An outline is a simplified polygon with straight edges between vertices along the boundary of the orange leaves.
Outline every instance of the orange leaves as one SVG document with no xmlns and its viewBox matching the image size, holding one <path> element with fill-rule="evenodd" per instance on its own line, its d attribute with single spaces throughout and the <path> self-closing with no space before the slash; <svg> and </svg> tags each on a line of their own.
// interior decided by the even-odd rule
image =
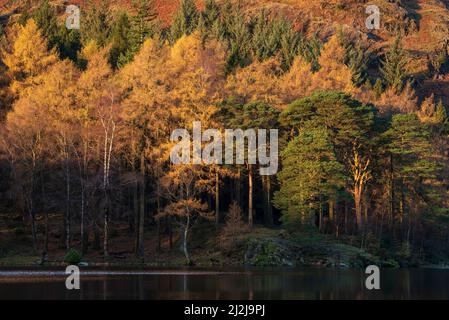
<svg viewBox="0 0 449 320">
<path fill-rule="evenodd" d="M 230 75 L 226 84 L 226 88 L 230 96 L 239 98 L 245 102 L 265 101 L 274 105 L 278 105 L 280 103 L 281 99 L 279 95 L 279 81 L 278 77 L 281 72 L 280 63 L 276 58 L 271 58 L 265 61 L 256 61 L 247 67 L 238 69 L 234 75 Z"/>
<path fill-rule="evenodd" d="M 349 67 L 344 64 L 345 50 L 340 44 L 337 36 L 334 34 L 324 46 L 321 52 L 318 62 L 320 66 L 320 70 L 313 75 L 312 82 L 312 90 L 332 90 L 341 91 L 347 93 L 355 93 L 359 91 L 354 85 L 352 81 L 352 73 Z"/>
<path fill-rule="evenodd" d="M 54 51 L 49 51 L 47 42 L 42 35 L 33 19 L 30 19 L 25 26 L 21 27 L 14 42 L 10 53 L 5 53 L 3 59 L 5 64 L 8 68 L 10 76 L 12 80 L 11 87 L 11 91 L 16 95 L 23 92 L 28 86 L 38 83 L 42 80 L 42 75 L 47 71 L 49 67 L 57 62 L 57 57 Z"/>
</svg>

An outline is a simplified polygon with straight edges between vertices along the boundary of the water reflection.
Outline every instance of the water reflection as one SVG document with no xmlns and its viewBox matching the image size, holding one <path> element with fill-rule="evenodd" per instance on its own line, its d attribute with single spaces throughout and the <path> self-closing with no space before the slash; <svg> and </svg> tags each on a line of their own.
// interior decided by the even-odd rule
<svg viewBox="0 0 449 320">
<path fill-rule="evenodd" d="M 381 270 L 381 291 L 369 291 L 365 289 L 366 276 L 362 270 L 304 269 L 276 269 L 250 270 L 246 269 L 231 272 L 213 271 L 112 271 L 90 270 L 81 272 L 81 290 L 69 291 L 65 289 L 65 271 L 0 271 L 0 299 L 160 299 L 294 299 L 415 299 L 449 299 L 449 270 L 413 269 Z"/>
</svg>

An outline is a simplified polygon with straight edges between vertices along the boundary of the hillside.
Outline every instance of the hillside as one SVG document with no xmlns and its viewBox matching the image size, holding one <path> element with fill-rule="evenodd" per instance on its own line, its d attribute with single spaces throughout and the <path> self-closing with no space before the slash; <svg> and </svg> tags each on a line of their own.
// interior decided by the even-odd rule
<svg viewBox="0 0 449 320">
<path fill-rule="evenodd" d="M 426 0 L 400 1 L 376 0 L 369 3 L 378 5 L 381 11 L 381 29 L 372 31 L 366 30 L 365 23 L 366 15 L 365 10 L 366 4 L 360 1 L 350 0 L 317 1 L 301 0 L 280 0 L 276 1 L 264 0 L 251 0 L 245 1 L 231 0 L 240 3 L 242 10 L 250 16 L 257 14 L 261 10 L 265 10 L 273 15 L 282 15 L 288 17 L 301 30 L 308 34 L 319 33 L 320 37 L 325 38 L 335 30 L 336 26 L 344 26 L 368 39 L 370 46 L 373 50 L 383 50 L 394 38 L 397 29 L 402 30 L 405 35 L 403 42 L 410 58 L 409 71 L 415 78 L 420 79 L 422 74 L 427 70 L 427 58 L 435 55 L 437 50 L 441 48 L 445 41 L 449 40 L 449 0 Z M 446 103 L 449 103 L 449 79 L 441 78 L 423 81 L 417 91 L 421 99 L 428 96 L 432 93 L 442 97 Z M 156 0 L 160 19 L 166 27 L 170 25 L 173 14 L 179 6 L 179 0 Z M 28 1 L 22 0 L 15 1 L 3 0 L 0 3 L 0 14 L 7 15 L 20 12 L 26 7 L 26 3 L 40 3 L 35 0 Z M 67 1 L 59 0 L 50 2 L 59 8 L 59 12 L 63 15 L 65 4 L 76 4 L 82 6 L 89 2 L 88 0 L 79 0 Z M 129 10 L 131 1 L 123 1 L 113 0 L 108 2 L 112 11 Z M 204 0 L 197 0 L 197 6 L 201 9 L 204 4 Z"/>
</svg>

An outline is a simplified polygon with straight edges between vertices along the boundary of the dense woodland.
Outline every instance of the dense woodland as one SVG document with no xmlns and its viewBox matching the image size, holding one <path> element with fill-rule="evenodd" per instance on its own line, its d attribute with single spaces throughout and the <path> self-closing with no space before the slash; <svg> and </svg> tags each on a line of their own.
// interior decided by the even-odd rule
<svg viewBox="0 0 449 320">
<path fill-rule="evenodd" d="M 160 240 L 180 241 L 186 260 L 190 262 L 189 241 L 197 236 L 192 230 L 195 224 L 218 228 L 220 236 L 248 233 L 255 228 L 284 228 L 289 233 L 321 233 L 336 241 L 347 241 L 377 253 L 387 251 L 402 257 L 418 257 L 423 260 L 432 252 L 449 250 L 449 228 L 448 115 L 443 100 L 435 94 L 419 100 L 415 91 L 419 84 L 407 73 L 410 59 L 401 42 L 408 35 L 399 28 L 393 30 L 395 40 L 381 50 L 372 49 L 366 37 L 344 26 L 335 26 L 332 34 L 304 33 L 285 17 L 261 11 L 248 16 L 235 4 L 208 0 L 200 11 L 192 0 L 182 0 L 170 26 L 161 22 L 152 0 L 141 0 L 132 2 L 132 10 L 111 13 L 106 3 L 91 3 L 82 7 L 81 30 L 68 30 L 56 9 L 47 0 L 31 6 L 6 22 L 1 29 L 0 92 L 0 210 L 21 215 L 24 232 L 30 235 L 34 250 L 50 256 L 49 237 L 58 232 L 60 249 L 76 248 L 84 255 L 93 250 L 101 251 L 106 259 L 114 249 L 109 243 L 115 225 L 123 223 L 134 240 L 132 249 L 138 258 L 146 259 L 144 238 L 148 232 L 156 232 Z M 280 170 L 276 176 L 260 176 L 256 165 L 173 165 L 170 161 L 170 133 L 179 127 L 191 130 L 193 121 L 201 121 L 205 128 L 278 128 L 280 132 Z M 428 61 L 428 78 L 449 72 L 448 43 L 442 39 L 436 58 Z M 62 216 L 57 230 L 51 230 L 50 216 Z"/>
</svg>

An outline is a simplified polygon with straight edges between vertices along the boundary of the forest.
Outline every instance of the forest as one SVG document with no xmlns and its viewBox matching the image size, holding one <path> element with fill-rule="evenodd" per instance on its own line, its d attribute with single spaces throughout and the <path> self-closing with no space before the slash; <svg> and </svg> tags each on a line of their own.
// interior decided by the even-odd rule
<svg viewBox="0 0 449 320">
<path fill-rule="evenodd" d="M 111 10 L 106 1 L 82 3 L 80 30 L 66 28 L 64 10 L 48 0 L 27 2 L 12 14 L 1 16 L 0 51 L 0 264 L 22 254 L 44 263 L 55 261 L 128 261 L 172 264 L 283 264 L 285 259 L 302 260 L 296 256 L 309 246 L 318 246 L 314 255 L 338 255 L 338 261 L 352 247 L 361 256 L 393 266 L 449 262 L 449 124 L 446 101 L 435 92 L 422 96 L 419 89 L 425 79 L 444 78 L 449 71 L 448 40 L 443 38 L 419 78 L 410 72 L 411 53 L 403 47 L 412 30 L 397 27 L 389 31 L 392 41 L 378 49 L 366 33 L 344 25 L 334 25 L 329 33 L 310 32 L 292 22 L 287 16 L 263 10 L 249 14 L 236 2 L 207 0 L 200 7 L 192 0 L 181 0 L 169 24 L 161 20 L 154 0 L 136 0 L 125 10 Z M 279 172 L 273 176 L 260 175 L 258 166 L 247 161 L 236 165 L 178 164 L 170 163 L 171 133 L 180 127 L 191 131 L 194 121 L 201 121 L 203 128 L 234 129 L 279 129 Z"/>
</svg>

